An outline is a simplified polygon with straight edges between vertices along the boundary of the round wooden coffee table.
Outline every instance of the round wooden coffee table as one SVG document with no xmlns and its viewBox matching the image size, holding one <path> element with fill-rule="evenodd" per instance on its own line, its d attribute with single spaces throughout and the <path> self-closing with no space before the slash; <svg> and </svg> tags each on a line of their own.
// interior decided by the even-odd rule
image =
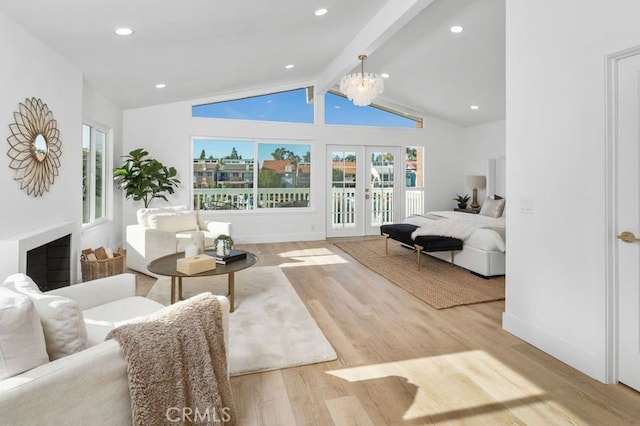
<svg viewBox="0 0 640 426">
<path fill-rule="evenodd" d="M 233 312 L 235 307 L 234 300 L 234 273 L 241 270 L 248 268 L 257 262 L 257 256 L 250 252 L 246 252 L 246 258 L 234 261 L 227 264 L 217 264 L 215 269 L 195 274 L 189 275 L 176 271 L 176 264 L 177 260 L 185 256 L 185 252 L 181 252 L 173 254 L 167 255 L 154 260 L 147 265 L 147 269 L 151 272 L 155 274 L 171 277 L 171 303 L 173 304 L 178 300 L 182 300 L 182 278 L 214 276 L 228 274 L 228 295 L 230 302 L 230 311 Z M 215 251 L 207 251 L 204 254 L 215 256 Z"/>
</svg>

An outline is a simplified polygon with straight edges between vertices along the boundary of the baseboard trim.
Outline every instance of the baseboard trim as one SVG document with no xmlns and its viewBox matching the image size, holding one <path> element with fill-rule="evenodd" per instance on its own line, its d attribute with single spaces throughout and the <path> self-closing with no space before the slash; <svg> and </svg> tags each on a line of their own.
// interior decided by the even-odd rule
<svg viewBox="0 0 640 426">
<path fill-rule="evenodd" d="M 279 234 L 271 235 L 249 236 L 241 236 L 233 235 L 234 242 L 238 244 L 268 243 L 290 242 L 301 241 L 323 241 L 327 238 L 324 232 L 313 232 L 315 233 L 297 234 Z"/>
<path fill-rule="evenodd" d="M 504 312 L 502 316 L 502 323 L 503 329 L 548 354 L 568 365 L 597 380 L 606 383 L 606 368 L 604 357 L 604 353 L 600 355 L 587 351 L 564 339 L 532 324 Z"/>
</svg>

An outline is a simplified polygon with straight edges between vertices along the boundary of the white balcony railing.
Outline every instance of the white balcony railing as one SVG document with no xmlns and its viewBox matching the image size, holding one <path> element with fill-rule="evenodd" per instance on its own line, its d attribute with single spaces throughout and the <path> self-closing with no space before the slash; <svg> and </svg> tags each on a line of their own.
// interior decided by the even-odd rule
<svg viewBox="0 0 640 426">
<path fill-rule="evenodd" d="M 253 188 L 242 188 L 240 189 L 194 189 L 194 195 L 200 199 L 200 210 L 249 210 L 257 208 L 307 207 L 310 199 L 310 188 L 285 188 L 257 189 L 257 203 L 254 202 Z M 356 188 L 332 188 L 331 209 L 333 229 L 354 227 L 356 222 Z M 377 226 L 394 222 L 394 199 L 393 188 L 373 189 L 372 198 L 371 225 Z M 424 191 L 420 189 L 405 190 L 405 216 L 424 213 Z"/>
</svg>

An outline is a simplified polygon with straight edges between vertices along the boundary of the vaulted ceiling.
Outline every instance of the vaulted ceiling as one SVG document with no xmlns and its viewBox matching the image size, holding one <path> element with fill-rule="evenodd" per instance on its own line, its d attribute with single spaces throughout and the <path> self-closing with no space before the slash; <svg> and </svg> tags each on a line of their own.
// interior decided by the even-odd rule
<svg viewBox="0 0 640 426">
<path fill-rule="evenodd" d="M 0 10 L 64 57 L 82 72 L 90 85 L 125 109 L 190 99 L 272 88 L 298 82 L 302 84 L 315 83 L 320 91 L 336 87 L 342 75 L 359 67 L 358 54 L 368 54 L 364 71 L 390 74 L 380 103 L 409 108 L 417 113 L 432 115 L 465 126 L 505 119 L 505 30 L 504 26 L 505 0 L 241 0 L 225 1 L 203 0 L 1 0 Z M 122 26 L 134 28 L 133 36 L 116 36 L 112 30 Z M 465 31 L 455 34 L 448 30 L 453 25 L 462 25 Z M 318 18 L 313 12 L 323 6 L 329 12 Z M 168 85 L 163 89 L 154 88 L 160 82 Z M 471 110 L 470 105 L 479 105 L 479 109 Z M 296 65 L 291 69 L 284 69 L 287 64 Z"/>
</svg>

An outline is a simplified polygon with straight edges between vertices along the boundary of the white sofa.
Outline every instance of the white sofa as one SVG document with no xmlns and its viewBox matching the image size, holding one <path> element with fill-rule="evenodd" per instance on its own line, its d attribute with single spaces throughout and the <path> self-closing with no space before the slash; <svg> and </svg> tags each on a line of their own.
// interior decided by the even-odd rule
<svg viewBox="0 0 640 426">
<path fill-rule="evenodd" d="M 130 395 L 127 378 L 127 366 L 119 344 L 114 340 L 103 341 L 106 334 L 117 326 L 162 309 L 163 305 L 143 297 L 136 296 L 135 274 L 121 274 L 63 288 L 42 294 L 43 298 L 53 295 L 62 296 L 76 302 L 83 315 L 86 326 L 87 348 L 42 364 L 16 375 L 2 379 L 0 375 L 0 423 L 8 425 L 61 425 L 102 424 L 123 425 L 132 424 Z M 228 323 L 229 301 L 223 296 L 218 296 L 223 308 L 223 324 L 228 355 Z M 2 344 L 7 338 L 6 323 L 0 326 L 0 350 L 13 351 Z M 0 299 L 10 293 L 17 293 L 6 286 L 10 277 L 0 287 Z M 0 362 L 10 367 L 12 361 L 0 352 Z M 5 321 L 10 314 L 3 313 L 3 305 L 0 300 L 0 317 Z M 29 321 L 20 320 L 19 325 Z M 4 370 L 0 364 L 0 374 Z"/>
<path fill-rule="evenodd" d="M 231 223 L 226 222 L 208 221 L 199 224 L 198 217 L 195 211 L 187 210 L 186 206 L 173 206 L 169 207 L 139 209 L 137 213 L 137 223 L 126 227 L 125 237 L 126 243 L 126 263 L 128 268 L 152 276 L 159 277 L 148 271 L 147 266 L 149 262 L 162 256 L 182 251 L 190 244 L 195 232 L 202 231 L 204 234 L 204 246 L 211 248 L 216 237 L 222 234 L 231 236 Z"/>
</svg>

